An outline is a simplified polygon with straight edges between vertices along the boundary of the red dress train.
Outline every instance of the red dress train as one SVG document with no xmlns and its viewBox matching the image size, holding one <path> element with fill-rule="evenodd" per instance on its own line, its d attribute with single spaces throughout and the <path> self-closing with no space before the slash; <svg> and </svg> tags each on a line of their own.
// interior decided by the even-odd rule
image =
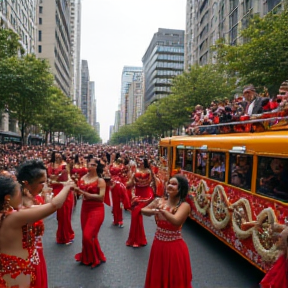
<svg viewBox="0 0 288 288">
<path fill-rule="evenodd" d="M 181 227 L 177 227 L 173 225 L 165 220 L 157 221 L 157 228 L 151 249 L 146 276 L 145 288 L 192 288 L 192 273 L 188 248 L 181 235 Z"/>
<path fill-rule="evenodd" d="M 287 288 L 288 286 L 288 275 L 287 271 L 288 265 L 286 257 L 282 254 L 276 261 L 272 267 L 266 274 L 262 281 L 260 283 L 260 287 L 263 288 Z"/>
<path fill-rule="evenodd" d="M 75 234 L 74 233 L 71 222 L 72 218 L 72 214 L 74 205 L 74 195 L 71 190 L 64 203 L 61 208 L 57 210 L 58 228 L 56 234 L 56 242 L 59 244 L 67 244 L 71 243 L 74 239 Z M 47 169 L 47 173 L 49 177 L 52 174 L 59 175 L 58 180 L 64 182 L 68 180 L 68 176 L 67 172 L 63 174 L 63 170 L 66 165 L 62 165 L 55 169 L 50 166 Z M 63 189 L 63 185 L 59 183 L 55 183 L 50 185 L 53 189 L 54 197 Z"/>
<path fill-rule="evenodd" d="M 104 212 L 104 206 L 103 202 L 92 200 L 87 200 L 83 198 L 81 213 L 82 242 L 82 252 L 75 255 L 75 260 L 81 262 L 86 265 L 92 265 L 91 268 L 95 267 L 104 262 L 106 262 L 106 258 L 104 254 L 101 249 L 98 239 L 98 234 L 102 224 L 104 220 L 105 213 Z M 92 194 L 99 194 L 98 181 L 91 183 L 87 184 L 81 179 L 78 185 L 80 189 Z"/>
</svg>

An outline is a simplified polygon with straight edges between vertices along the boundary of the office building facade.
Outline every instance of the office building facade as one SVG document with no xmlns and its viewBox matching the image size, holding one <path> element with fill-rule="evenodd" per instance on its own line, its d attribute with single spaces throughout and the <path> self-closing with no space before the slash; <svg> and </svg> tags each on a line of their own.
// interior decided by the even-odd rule
<svg viewBox="0 0 288 288">
<path fill-rule="evenodd" d="M 135 73 L 142 73 L 142 67 L 126 66 L 125 65 L 122 71 L 121 84 L 121 100 L 120 105 L 121 107 L 120 126 L 124 126 L 124 125 L 128 124 L 129 94 L 129 89 L 134 78 Z"/>
<path fill-rule="evenodd" d="M 196 64 L 203 65 L 214 62 L 213 53 L 211 50 L 211 46 L 215 44 L 218 39 L 225 39 L 225 43 L 231 45 L 242 44 L 243 40 L 240 36 L 240 31 L 248 27 L 249 21 L 254 14 L 257 14 L 262 17 L 272 10 L 276 11 L 282 9 L 284 4 L 284 0 L 266 0 L 262 1 L 254 0 L 216 0 L 212 1 L 206 0 L 187 0 L 186 11 L 186 25 L 185 48 L 185 70 L 188 70 L 190 66 Z"/>
<path fill-rule="evenodd" d="M 37 24 L 38 28 L 37 35 L 37 44 L 36 53 L 38 58 L 43 58 L 48 60 L 55 78 L 55 82 L 67 97 L 73 100 L 74 88 L 72 84 L 72 66 L 71 41 L 70 8 L 71 10 L 70 1 L 65 0 L 49 1 L 39 0 L 37 11 Z"/>
<path fill-rule="evenodd" d="M 90 101 L 90 97 L 89 93 L 90 89 L 89 85 L 90 81 L 89 69 L 87 60 L 82 60 L 81 63 L 81 110 L 87 121 L 89 124 L 89 111 L 90 109 L 89 105 Z"/>
<path fill-rule="evenodd" d="M 73 102 L 77 107 L 81 108 L 81 60 L 80 56 L 81 44 L 81 0 L 70 0 L 71 6 L 70 12 L 71 32 L 71 73 L 72 85 L 73 93 L 72 91 Z"/>
<path fill-rule="evenodd" d="M 171 94 L 171 86 L 173 78 L 183 73 L 184 67 L 184 38 L 185 30 L 166 29 L 160 28 L 158 30 L 154 35 L 142 59 L 145 83 L 144 94 L 144 109 L 146 110 L 149 105 L 155 101 Z"/>
</svg>

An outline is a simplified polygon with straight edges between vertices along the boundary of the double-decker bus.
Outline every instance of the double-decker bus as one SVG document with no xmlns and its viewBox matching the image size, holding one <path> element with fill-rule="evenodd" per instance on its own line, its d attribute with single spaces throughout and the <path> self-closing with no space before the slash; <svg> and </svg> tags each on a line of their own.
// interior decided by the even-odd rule
<svg viewBox="0 0 288 288">
<path fill-rule="evenodd" d="M 190 136 L 186 135 L 164 138 L 159 142 L 160 165 L 159 173 L 165 183 L 174 173 L 182 173 L 188 178 L 191 189 L 189 196 L 192 208 L 190 217 L 208 230 L 218 238 L 261 270 L 266 273 L 278 255 L 275 239 L 271 228 L 288 223 L 288 123 L 287 117 L 265 119 L 263 116 L 257 125 L 254 120 L 208 127 L 214 133 L 216 128 L 219 134 L 207 134 L 207 126 L 203 127 L 203 134 Z M 261 132 L 250 132 L 254 124 L 262 127 Z M 241 124 L 245 129 L 238 131 Z M 224 130 L 231 133 L 224 134 Z"/>
</svg>

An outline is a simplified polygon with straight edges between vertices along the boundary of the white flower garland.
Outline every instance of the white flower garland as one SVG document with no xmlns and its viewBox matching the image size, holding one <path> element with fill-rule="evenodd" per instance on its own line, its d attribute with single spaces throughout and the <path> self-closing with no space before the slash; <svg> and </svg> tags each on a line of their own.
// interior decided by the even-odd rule
<svg viewBox="0 0 288 288">
<path fill-rule="evenodd" d="M 230 220 L 230 214 L 228 208 L 228 204 L 227 206 L 228 201 L 227 196 L 224 189 L 221 185 L 217 185 L 214 189 L 214 191 L 213 191 L 210 203 L 210 219 L 213 225 L 216 229 L 220 230 L 226 227 Z M 222 221 L 218 221 L 215 216 L 213 206 L 214 198 L 218 192 L 220 194 L 224 197 L 224 201 L 220 203 L 225 213 L 225 217 Z"/>
<path fill-rule="evenodd" d="M 261 243 L 259 237 L 258 231 L 254 228 L 252 236 L 253 242 L 255 249 L 265 262 L 274 262 L 277 257 L 279 254 L 279 250 L 277 250 L 275 243 L 272 246 L 269 250 L 265 249 Z M 258 216 L 257 215 L 257 220 L 260 225 L 268 215 L 268 222 L 271 223 L 276 223 L 276 217 L 274 212 L 272 208 L 270 207 L 262 210 Z"/>
<path fill-rule="evenodd" d="M 236 236 L 240 239 L 244 239 L 248 238 L 252 234 L 254 227 L 254 226 L 245 231 L 241 229 L 238 225 L 234 215 L 235 212 L 233 212 L 232 221 L 233 230 L 234 230 Z M 239 204 L 243 204 L 245 207 L 247 213 L 248 221 L 249 222 L 253 221 L 252 220 L 252 216 L 250 203 L 247 199 L 243 198 L 240 198 L 239 200 L 235 202 L 231 205 L 233 208 L 238 206 Z"/>
<path fill-rule="evenodd" d="M 194 197 L 194 201 L 196 209 L 199 212 L 203 215 L 206 215 L 208 207 L 209 207 L 209 200 L 205 194 L 209 191 L 209 187 L 207 185 L 206 181 L 205 181 L 202 179 L 201 179 L 196 189 L 196 196 Z M 203 207 L 200 206 L 198 202 L 198 195 L 201 195 L 207 200 L 207 204 Z"/>
</svg>

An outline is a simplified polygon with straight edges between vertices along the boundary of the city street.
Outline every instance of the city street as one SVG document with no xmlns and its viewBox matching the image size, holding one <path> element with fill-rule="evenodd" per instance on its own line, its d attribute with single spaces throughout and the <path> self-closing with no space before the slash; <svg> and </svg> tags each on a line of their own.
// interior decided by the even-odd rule
<svg viewBox="0 0 288 288">
<path fill-rule="evenodd" d="M 146 247 L 136 249 L 126 246 L 125 242 L 128 236 L 130 221 L 130 212 L 124 212 L 124 228 L 119 228 L 111 225 L 112 221 L 111 208 L 105 205 L 105 220 L 100 231 L 99 238 L 102 249 L 107 258 L 107 262 L 92 270 L 88 267 L 81 265 L 74 260 L 74 255 L 81 250 L 81 237 L 80 218 L 81 200 L 79 200 L 73 215 L 73 226 L 75 233 L 75 242 L 69 246 L 55 244 L 55 235 L 57 227 L 57 223 L 55 215 L 50 216 L 45 222 L 44 247 L 49 278 L 49 288 L 104 288 L 108 287 L 117 288 L 141 288 L 144 284 L 147 264 L 151 246 L 155 230 L 155 223 L 154 218 L 144 217 L 145 228 L 148 244 Z M 264 274 L 223 244 L 217 239 L 200 226 L 188 220 L 183 229 L 183 236 L 189 248 L 193 275 L 193 288 L 256 288 Z"/>
</svg>

